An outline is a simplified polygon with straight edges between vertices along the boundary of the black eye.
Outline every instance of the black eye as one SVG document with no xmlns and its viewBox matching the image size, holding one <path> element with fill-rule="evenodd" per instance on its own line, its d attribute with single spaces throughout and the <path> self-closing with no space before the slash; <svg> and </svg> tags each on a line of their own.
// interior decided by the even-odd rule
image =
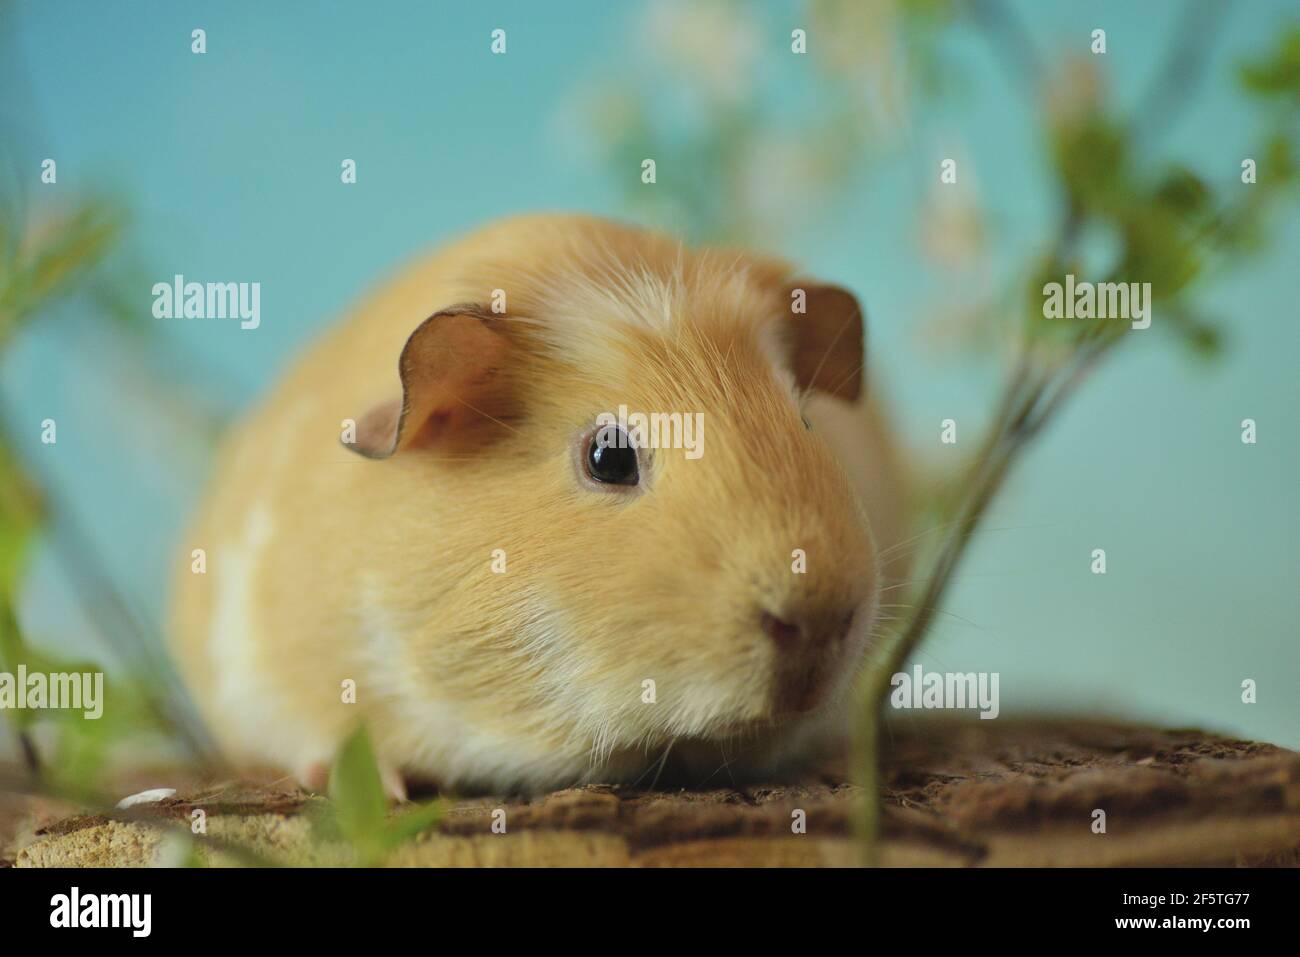
<svg viewBox="0 0 1300 957">
<path fill-rule="evenodd" d="M 604 484 L 633 486 L 639 482 L 637 454 L 626 432 L 616 426 L 611 425 L 597 430 L 590 440 L 585 463 L 588 474 L 594 480 Z"/>
</svg>

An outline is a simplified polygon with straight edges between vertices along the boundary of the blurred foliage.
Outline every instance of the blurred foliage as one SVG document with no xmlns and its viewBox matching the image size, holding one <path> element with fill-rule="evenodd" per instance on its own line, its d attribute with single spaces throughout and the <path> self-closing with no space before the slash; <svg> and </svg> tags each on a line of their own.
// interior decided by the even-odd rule
<svg viewBox="0 0 1300 957">
<path fill-rule="evenodd" d="M 1274 100 L 1290 110 L 1300 109 L 1300 28 L 1293 26 L 1281 32 L 1276 49 L 1269 55 L 1241 66 L 1239 72 L 1242 84 L 1246 90 L 1265 100 Z"/>
<path fill-rule="evenodd" d="M 872 151 L 872 130 L 889 119 L 890 104 L 865 97 L 862 92 L 876 89 L 885 61 L 857 50 L 836 48 L 820 61 L 826 71 L 810 78 L 818 109 L 791 116 L 775 106 L 780 92 L 767 85 L 759 64 L 773 35 L 789 48 L 790 34 L 771 29 L 758 7 L 733 0 L 662 0 L 644 6 L 636 26 L 636 43 L 643 51 L 641 80 L 584 84 L 578 107 L 602 168 L 615 171 L 623 203 L 644 222 L 655 222 L 696 241 L 763 244 L 800 222 L 812 222 L 815 212 L 833 199 L 835 188 L 859 171 L 861 158 Z M 861 15 L 861 3 L 818 3 L 812 11 L 814 21 Z M 641 163 L 648 158 L 656 161 L 657 177 L 653 190 L 641 184 Z M 870 17 L 861 21 L 872 35 L 885 39 Z"/>
<path fill-rule="evenodd" d="M 121 307 L 120 278 L 102 267 L 123 236 L 125 218 L 117 206 L 101 200 L 85 200 L 67 213 L 36 223 L 17 199 L 8 195 L 0 204 L 0 362 L 7 347 L 24 328 L 42 319 L 51 305 L 76 295 L 88 295 L 100 305 L 117 301 L 119 308 L 101 308 L 101 313 L 121 327 L 138 333 L 140 325 L 133 312 Z M 31 672 L 103 672 L 102 664 L 60 658 L 35 648 L 24 636 L 16 609 L 26 568 L 38 543 L 49 535 L 51 515 L 34 479 L 23 466 L 0 413 L 0 669 L 14 673 L 21 664 Z M 5 713 L 21 736 L 26 757 L 35 771 L 39 754 L 30 731 L 38 721 L 55 729 L 52 759 L 40 771 L 53 784 L 92 781 L 108 760 L 114 744 L 163 729 L 147 678 L 122 677 L 120 681 L 105 681 L 104 698 L 113 702 L 97 720 L 86 720 L 81 711 L 22 710 Z M 78 564 L 88 591 L 103 587 L 106 580 L 86 555 Z"/>
<path fill-rule="evenodd" d="M 19 575 L 26 562 L 29 548 L 42 513 L 42 504 L 35 486 L 16 461 L 10 444 L 0 431 L 0 601 L 15 596 Z"/>
<path fill-rule="evenodd" d="M 352 848 L 357 863 L 363 866 L 373 866 L 380 863 L 399 847 L 437 824 L 444 811 L 444 800 L 438 800 L 416 805 L 391 814 L 379 767 L 367 728 L 361 724 L 343 743 L 330 772 L 327 804 L 317 806 L 312 820 L 314 833 L 318 840 L 329 842 L 344 841 Z"/>
<path fill-rule="evenodd" d="M 126 221 L 120 209 L 105 201 L 93 200 L 82 203 L 65 215 L 42 224 L 25 222 L 20 210 L 11 204 L 0 216 L 0 351 L 25 321 L 30 319 L 39 308 L 94 280 L 103 280 L 94 270 L 120 241 Z M 133 321 L 129 312 L 113 312 L 128 325 Z"/>
<path fill-rule="evenodd" d="M 1092 64 L 1067 61 L 1039 104 L 1039 124 L 1061 211 L 1057 232 L 1029 262 L 1012 271 L 1014 294 L 996 297 L 976 314 L 987 326 L 986 341 L 1015 343 L 1015 357 L 1009 366 L 986 435 L 966 468 L 939 487 L 925 518 L 945 531 L 913 596 L 912 611 L 879 650 L 863 690 L 860 713 L 863 743 L 856 756 L 856 773 L 869 795 L 876 791 L 880 712 L 894 673 L 903 668 L 926 637 L 955 570 L 1010 471 L 1088 377 L 1121 341 L 1131 341 L 1129 321 L 1113 318 L 1058 320 L 1045 318 L 1045 286 L 1073 274 L 1088 282 L 1150 283 L 1147 307 L 1195 356 L 1213 356 L 1220 348 L 1222 322 L 1204 314 L 1199 303 L 1208 281 L 1267 247 L 1269 218 L 1293 201 L 1297 185 L 1296 108 L 1300 103 L 1300 25 L 1280 31 L 1273 50 L 1239 70 L 1244 89 L 1260 103 L 1264 126 L 1256 147 L 1241 153 L 1256 162 L 1256 180 L 1247 183 L 1236 168 L 1233 176 L 1209 182 L 1183 161 L 1152 159 L 1154 141 L 1175 110 L 1188 108 L 1195 74 L 1209 58 L 1196 44 L 1206 39 L 1209 6 L 1188 5 L 1189 24 L 1179 31 L 1157 75 L 1157 82 L 1132 116 L 1123 116 L 1108 98 Z M 959 8 L 970 13 L 1004 59 L 1015 63 L 1013 82 L 1044 80 L 1042 62 L 1011 7 L 996 0 L 973 0 Z M 869 798 L 861 820 L 867 861 L 875 862 L 880 806 Z M 1100 266 L 1088 258 L 1080 238 L 1089 234 L 1115 237 L 1110 261 Z M 940 4 L 903 1 L 904 16 L 929 23 Z M 1161 111 L 1152 130 L 1151 103 Z"/>
<path fill-rule="evenodd" d="M 1266 218 L 1297 185 L 1294 143 L 1284 117 L 1267 131 L 1261 148 L 1244 153 L 1258 162 L 1258 181 L 1247 186 L 1238 178 L 1212 185 L 1183 163 L 1170 162 L 1157 166 L 1144 162 L 1134 144 L 1141 136 L 1133 127 L 1140 119 L 1120 120 L 1099 100 L 1087 103 L 1078 114 L 1048 119 L 1048 151 L 1063 198 L 1067 226 L 1062 241 L 1031 266 L 1024 311 L 1030 341 L 1064 340 L 1067 347 L 1120 339 L 1128 329 L 1124 323 L 1105 319 L 1067 323 L 1043 318 L 1043 284 L 1068 274 L 1093 275 L 1072 253 L 1070 241 L 1086 229 L 1105 230 L 1119 237 L 1120 252 L 1097 282 L 1148 282 L 1162 321 L 1158 326 L 1172 331 L 1194 352 L 1211 355 L 1220 345 L 1219 323 L 1198 314 L 1193 297 L 1204 289 L 1204 282 L 1259 250 L 1267 238 Z M 1285 36 L 1284 45 L 1300 34 L 1297 30 Z"/>
</svg>

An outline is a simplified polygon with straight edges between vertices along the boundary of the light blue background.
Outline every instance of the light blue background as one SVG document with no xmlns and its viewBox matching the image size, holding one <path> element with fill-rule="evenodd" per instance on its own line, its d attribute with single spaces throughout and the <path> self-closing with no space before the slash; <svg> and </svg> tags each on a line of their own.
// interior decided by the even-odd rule
<svg viewBox="0 0 1300 957">
<path fill-rule="evenodd" d="M 6 147 L 38 211 L 55 196 L 116 188 L 134 211 L 133 249 L 147 268 L 138 289 L 140 314 L 149 317 L 151 284 L 180 272 L 194 278 L 262 282 L 262 328 L 249 334 L 232 323 L 168 322 L 160 333 L 199 391 L 228 412 L 242 408 L 326 322 L 413 252 L 501 214 L 551 208 L 623 214 L 611 174 L 585 161 L 563 122 L 579 90 L 633 75 L 628 50 L 641 14 L 630 4 L 167 3 L 20 3 L 0 55 L 5 128 L 17 134 Z M 1207 293 L 1204 311 L 1227 318 L 1228 352 L 1214 367 L 1191 363 L 1154 328 L 1101 372 L 1018 470 L 959 575 L 944 618 L 921 659 L 929 668 L 1000 671 L 1003 714 L 1043 708 L 1102 711 L 1300 745 L 1298 430 L 1296 424 L 1300 223 L 1292 206 L 1271 252 Z M 1010 86 L 986 45 L 967 30 L 950 44 L 970 72 L 958 101 L 921 108 L 908 138 L 882 152 L 814 227 L 771 239 L 772 247 L 859 291 L 870 310 L 873 367 L 914 449 L 942 465 L 937 423 L 952 416 L 972 442 L 996 382 L 996 365 L 934 356 L 916 331 L 937 300 L 961 295 L 943 271 L 924 263 L 914 240 L 914 219 L 940 158 L 958 150 L 996 224 L 995 262 L 1013 264 L 1050 236 L 1055 214 L 1027 96 Z M 89 322 L 62 321 L 26 336 L 3 369 L 3 396 L 25 457 L 68 498 L 131 596 L 155 612 L 164 601 L 167 550 L 202 482 L 204 458 L 182 424 L 159 419 L 147 386 L 123 381 L 112 337 Z M 1228 19 L 1194 106 L 1170 132 L 1162 148 L 1216 183 L 1234 182 L 1259 119 L 1229 80 L 1232 66 L 1271 40 L 1293 2 L 1250 2 Z M 1044 54 L 1085 47 L 1092 27 L 1108 29 L 1108 85 L 1128 104 L 1153 72 L 1180 4 L 1171 2 L 1018 5 Z M 776 115 L 809 110 L 787 40 L 803 14 L 765 4 L 764 72 Z M 84 630 L 48 555 L 38 565 L 23 616 L 38 637 L 68 641 Z M 60 163 L 57 188 L 38 184 L 39 162 L 49 155 Z M 509 55 L 490 57 L 487 38 L 495 26 L 508 29 Z M 1259 421 L 1259 444 L 1242 445 L 1238 425 L 1247 416 Z M 340 186 L 339 160 L 358 160 L 358 185 Z M 38 443 L 40 420 L 59 421 L 58 446 Z M 1092 548 L 1107 549 L 1109 574 L 1088 573 Z M 207 29 L 208 54 L 190 54 L 190 29 Z M 1259 704 L 1240 703 L 1242 679 L 1259 681 Z"/>
</svg>

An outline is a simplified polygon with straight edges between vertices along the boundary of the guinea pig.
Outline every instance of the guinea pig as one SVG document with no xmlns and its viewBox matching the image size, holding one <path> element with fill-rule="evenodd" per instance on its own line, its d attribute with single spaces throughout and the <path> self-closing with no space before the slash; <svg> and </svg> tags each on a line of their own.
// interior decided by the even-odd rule
<svg viewBox="0 0 1300 957">
<path fill-rule="evenodd" d="M 299 360 L 223 445 L 208 492 L 184 541 L 170 629 L 182 673 L 223 752 L 236 764 L 281 767 L 320 788 L 341 741 L 364 720 L 392 796 L 413 780 L 460 792 L 536 791 L 589 782 L 650 783 L 668 766 L 683 784 L 725 783 L 797 769 L 835 745 L 878 615 L 882 551 L 898 538 L 903 509 L 896 455 L 883 419 L 865 399 L 863 314 L 851 293 L 798 278 L 784 262 L 732 251 L 691 249 L 667 235 L 577 215 L 535 215 L 489 226 L 417 263 L 371 296 Z M 207 555 L 201 575 L 189 559 L 196 548 Z"/>
</svg>

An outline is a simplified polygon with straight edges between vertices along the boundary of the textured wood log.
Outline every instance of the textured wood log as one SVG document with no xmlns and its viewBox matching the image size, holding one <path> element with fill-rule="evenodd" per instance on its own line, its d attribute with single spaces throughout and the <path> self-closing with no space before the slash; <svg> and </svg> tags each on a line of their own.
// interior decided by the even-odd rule
<svg viewBox="0 0 1300 957">
<path fill-rule="evenodd" d="M 1268 745 L 1233 740 L 1198 731 L 1165 730 L 1093 721 L 1014 721 L 919 722 L 907 729 L 895 727 L 885 771 L 883 862 L 887 865 L 1211 865 L 1300 865 L 1300 754 Z M 454 802 L 438 827 L 394 852 L 388 863 L 399 866 L 693 866 L 843 866 L 857 863 L 859 850 L 851 825 L 860 791 L 833 768 L 795 784 L 667 792 L 590 785 L 534 798 L 478 798 Z M 193 808 L 205 810 L 210 841 L 200 852 L 211 863 L 234 863 L 218 846 L 227 841 L 273 860 L 328 864 L 347 863 L 347 849 L 313 840 L 306 811 L 315 799 L 283 784 L 172 782 L 179 794 L 147 809 L 152 820 L 126 822 L 28 803 L 4 859 L 22 866 L 145 865 L 178 853 L 168 830 L 187 832 Z M 493 811 L 505 810 L 506 834 L 492 833 Z M 1094 833 L 1095 811 L 1105 811 L 1106 833 Z M 807 823 L 805 833 L 794 833 L 797 815 Z M 155 775 L 140 786 L 169 784 Z"/>
</svg>

